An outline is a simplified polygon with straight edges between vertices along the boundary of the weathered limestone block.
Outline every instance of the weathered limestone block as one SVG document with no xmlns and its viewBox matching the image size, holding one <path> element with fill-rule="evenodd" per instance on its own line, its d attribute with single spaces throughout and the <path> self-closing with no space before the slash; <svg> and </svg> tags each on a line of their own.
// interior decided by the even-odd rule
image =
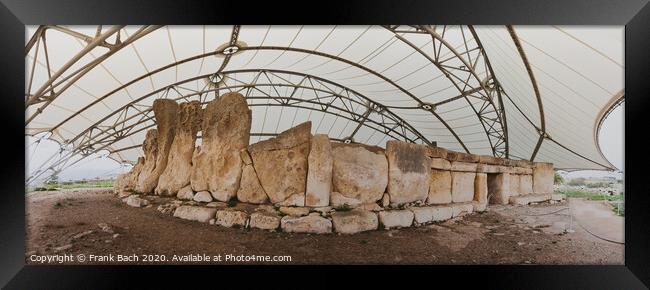
<svg viewBox="0 0 650 290">
<path fill-rule="evenodd" d="M 516 205 L 527 205 L 531 203 L 547 201 L 552 199 L 552 194 L 550 193 L 546 193 L 544 194 L 530 194 L 510 197 L 510 203 Z"/>
<path fill-rule="evenodd" d="M 190 185 L 184 187 L 179 190 L 177 194 L 177 198 L 181 200 L 193 200 L 194 196 L 194 193 Z"/>
<path fill-rule="evenodd" d="M 314 207 L 327 206 L 329 203 L 329 199 L 332 189 L 332 175 L 333 161 L 331 144 L 327 135 L 321 134 L 317 134 L 313 136 L 311 143 L 311 149 L 308 158 L 308 170 L 305 199 L 305 205 Z"/>
<path fill-rule="evenodd" d="M 451 170 L 451 162 L 445 159 L 441 158 L 432 158 L 431 161 L 431 167 L 432 169 L 443 170 Z"/>
<path fill-rule="evenodd" d="M 178 115 L 176 119 L 175 132 L 169 152 L 167 164 L 159 179 L 156 189 L 156 194 L 163 195 L 176 195 L 180 189 L 190 184 L 190 177 L 192 170 L 192 158 L 198 131 L 201 125 L 202 115 L 201 103 L 197 100 L 180 104 Z"/>
<path fill-rule="evenodd" d="M 158 154 L 158 129 L 151 129 L 146 132 L 144 143 L 143 141 L 142 149 L 144 153 L 144 162 L 140 170 L 140 173 L 137 178 L 135 186 L 135 191 L 142 193 L 144 188 L 144 183 L 147 178 L 155 168 Z"/>
<path fill-rule="evenodd" d="M 518 167 L 512 167 L 512 171 L 514 174 L 523 175 L 531 175 L 533 170 L 532 168 Z"/>
<path fill-rule="evenodd" d="M 330 206 L 334 207 L 335 208 L 344 207 L 348 207 L 353 208 L 358 206 L 362 204 L 363 203 L 359 200 L 354 198 L 350 198 L 345 196 L 340 193 L 334 191 L 334 192 L 331 193 L 330 198 Z"/>
<path fill-rule="evenodd" d="M 264 211 L 258 211 L 251 214 L 249 224 L 251 228 L 257 228 L 265 230 L 273 230 L 277 229 L 280 225 L 280 217 L 276 214 Z"/>
<path fill-rule="evenodd" d="M 457 161 L 453 161 L 452 163 L 451 161 L 451 171 L 464 172 L 477 172 L 477 163 L 461 162 Z"/>
<path fill-rule="evenodd" d="M 477 165 L 476 172 L 483 173 L 499 173 L 503 172 L 502 170 L 502 166 L 497 165 L 493 165 L 485 164 L 478 163 Z"/>
<path fill-rule="evenodd" d="M 510 165 L 516 167 L 528 168 L 532 168 L 534 167 L 534 163 L 528 160 L 523 160 L 523 159 L 521 160 L 512 160 L 510 161 Z"/>
<path fill-rule="evenodd" d="M 510 194 L 510 174 L 506 173 L 500 173 L 488 177 L 488 190 L 490 195 L 489 202 L 491 204 L 506 204 L 509 202 Z"/>
<path fill-rule="evenodd" d="M 183 206 L 179 206 L 174 212 L 174 217 L 190 220 L 202 222 L 207 222 L 211 219 L 214 219 L 217 212 L 217 208 L 213 208 L 194 206 L 189 206 L 185 205 Z"/>
<path fill-rule="evenodd" d="M 465 203 L 460 203 L 452 204 L 452 217 L 462 216 L 468 214 L 472 213 L 474 208 L 473 202 L 463 202 Z"/>
<path fill-rule="evenodd" d="M 193 198 L 194 201 L 201 202 L 211 202 L 213 199 L 211 194 L 207 191 L 202 191 L 197 193 L 196 193 Z"/>
<path fill-rule="evenodd" d="M 286 215 L 295 216 L 304 216 L 309 214 L 310 209 L 307 207 L 280 207 L 279 210 L 282 214 Z"/>
<path fill-rule="evenodd" d="M 509 162 L 505 159 L 487 155 L 480 155 L 479 158 L 479 163 L 491 165 L 509 165 Z"/>
<path fill-rule="evenodd" d="M 447 149 L 439 147 L 433 146 L 427 146 L 426 148 L 426 152 L 427 156 L 433 159 L 447 159 L 447 156 L 449 151 Z"/>
<path fill-rule="evenodd" d="M 465 202 L 472 201 L 474 196 L 474 180 L 477 173 L 469 172 L 455 172 L 451 171 L 452 181 L 452 202 L 456 203 L 459 202 Z"/>
<path fill-rule="evenodd" d="M 414 218 L 414 213 L 410 210 L 393 210 L 389 211 L 383 211 L 379 212 L 379 220 L 384 227 L 386 229 L 398 227 L 409 227 L 412 225 Z"/>
<path fill-rule="evenodd" d="M 419 224 L 423 224 L 436 221 L 441 221 L 449 219 L 452 217 L 452 206 L 427 206 L 425 207 L 413 207 L 409 208 L 413 213 L 415 222 Z"/>
<path fill-rule="evenodd" d="M 260 183 L 254 168 L 252 164 L 245 164 L 242 173 L 242 175 L 239 189 L 237 191 L 237 197 L 239 201 L 249 203 L 258 204 L 262 204 L 268 202 L 268 197 L 266 193 Z"/>
<path fill-rule="evenodd" d="M 367 204 L 362 204 L 356 207 L 355 208 L 355 209 L 372 211 L 376 212 L 381 211 L 384 209 L 376 203 L 365 203 Z"/>
<path fill-rule="evenodd" d="M 153 193 L 158 183 L 159 178 L 167 166 L 169 154 L 175 134 L 178 115 L 178 105 L 174 100 L 168 99 L 156 99 L 153 104 L 153 109 L 157 127 L 157 137 L 155 159 L 155 163 L 147 167 L 147 151 L 145 151 L 145 166 L 138 179 L 138 184 L 137 191 L 144 193 Z"/>
<path fill-rule="evenodd" d="M 132 207 L 144 207 L 148 205 L 149 205 L 149 201 L 145 199 L 139 197 L 135 195 L 131 195 L 127 197 L 122 200 L 128 205 Z"/>
<path fill-rule="evenodd" d="M 452 202 L 452 179 L 450 171 L 437 170 L 433 169 L 435 170 L 431 170 L 431 176 L 427 204 L 446 204 Z"/>
<path fill-rule="evenodd" d="M 311 130 L 311 122 L 306 122 L 281 133 L 276 137 L 248 146 L 248 152 L 250 153 L 255 171 L 262 187 L 272 203 L 278 203 L 282 202 L 289 197 L 295 194 L 304 194 L 306 188 L 306 184 L 308 165 L 308 156 L 310 148 Z"/>
<path fill-rule="evenodd" d="M 232 226 L 246 227 L 248 223 L 248 214 L 242 211 L 235 210 L 229 209 L 225 209 L 223 210 L 218 210 L 216 214 L 216 224 L 226 227 L 234 227 Z"/>
<path fill-rule="evenodd" d="M 473 201 L 472 203 L 473 207 L 473 212 L 482 212 L 487 210 L 487 203 L 481 203 L 477 201 Z"/>
<path fill-rule="evenodd" d="M 487 204 L 488 200 L 488 189 L 487 174 L 483 173 L 477 173 L 475 178 L 474 187 L 474 199 L 472 199 L 478 202 L 478 203 Z"/>
<path fill-rule="evenodd" d="M 553 193 L 554 172 L 553 163 L 543 163 L 535 162 L 533 165 L 533 193 Z"/>
<path fill-rule="evenodd" d="M 448 151 L 447 156 L 447 160 L 452 161 L 475 163 L 479 162 L 479 157 L 480 156 L 471 154 L 465 153 L 460 152 Z"/>
<path fill-rule="evenodd" d="M 423 201 L 428 197 L 431 172 L 431 160 L 427 155 L 427 146 L 392 140 L 386 143 L 386 154 L 389 168 L 388 172 L 389 178 L 387 190 L 390 196 L 391 204 L 397 205 L 417 201 Z"/>
<path fill-rule="evenodd" d="M 283 231 L 287 232 L 304 233 L 321 234 L 332 233 L 332 223 L 329 219 L 316 215 L 307 215 L 309 216 L 298 217 L 284 216 L 281 220 L 281 227 Z"/>
<path fill-rule="evenodd" d="M 114 184 L 114 190 L 118 195 L 118 197 L 125 197 L 129 195 L 134 191 L 135 191 L 138 178 L 144 164 L 144 157 L 139 157 L 137 162 L 130 171 L 126 173 L 119 176 L 116 180 Z"/>
<path fill-rule="evenodd" d="M 278 203 L 275 203 L 276 206 L 294 206 L 301 207 L 305 206 L 305 195 L 302 191 L 301 193 L 295 193 L 291 195 L 283 201 Z"/>
<path fill-rule="evenodd" d="M 522 194 L 528 194 L 533 193 L 533 187 L 532 183 L 533 179 L 532 175 L 521 175 L 519 179 L 519 192 Z"/>
<path fill-rule="evenodd" d="M 341 212 L 336 212 L 331 215 L 334 231 L 344 234 L 352 234 L 372 230 L 376 230 L 378 227 L 378 221 L 377 214 L 371 211 L 356 209 L 351 211 Z"/>
<path fill-rule="evenodd" d="M 358 200 L 362 203 L 367 203 L 374 202 L 382 198 L 388 183 L 388 162 L 385 155 L 384 150 L 378 147 L 355 144 L 332 143 L 333 167 L 333 191 L 338 192 L 346 197 Z"/>
<path fill-rule="evenodd" d="M 521 195 L 520 188 L 520 175 L 514 174 L 510 174 L 510 187 L 509 192 L 510 190 L 510 196 L 516 196 Z"/>
<path fill-rule="evenodd" d="M 226 93 L 208 104 L 203 112 L 202 129 L 202 144 L 198 153 L 194 155 L 191 177 L 191 184 L 194 191 L 209 191 L 216 200 L 227 201 L 236 196 L 240 184 L 242 172 L 242 163 L 240 151 L 249 144 L 252 115 L 245 98 L 239 93 Z"/>
</svg>

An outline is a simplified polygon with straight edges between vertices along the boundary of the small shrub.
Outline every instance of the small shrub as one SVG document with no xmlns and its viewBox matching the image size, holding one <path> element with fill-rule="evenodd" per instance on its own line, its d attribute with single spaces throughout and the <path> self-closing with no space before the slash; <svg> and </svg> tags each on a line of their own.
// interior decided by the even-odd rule
<svg viewBox="0 0 650 290">
<path fill-rule="evenodd" d="M 231 198 L 233 199 L 228 200 L 227 205 L 229 207 L 235 207 L 237 204 L 237 200 L 235 198 Z"/>
<path fill-rule="evenodd" d="M 242 226 L 238 224 L 234 224 L 232 227 L 236 229 L 240 229 L 241 227 Z"/>
<path fill-rule="evenodd" d="M 381 223 L 379 223 L 378 226 L 378 230 L 384 230 L 385 228 L 385 226 Z"/>
</svg>

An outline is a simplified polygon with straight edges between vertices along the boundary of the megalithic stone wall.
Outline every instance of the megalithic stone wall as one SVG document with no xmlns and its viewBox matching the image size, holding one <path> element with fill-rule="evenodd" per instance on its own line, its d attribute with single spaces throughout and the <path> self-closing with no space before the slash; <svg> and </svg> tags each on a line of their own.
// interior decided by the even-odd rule
<svg viewBox="0 0 650 290">
<path fill-rule="evenodd" d="M 202 130 L 202 144 L 193 161 L 191 177 L 191 188 L 197 192 L 208 191 L 215 200 L 226 201 L 236 196 L 240 183 L 242 171 L 242 162 L 239 151 L 249 145 L 252 114 L 245 99 L 240 93 L 227 93 L 212 101 L 207 105 L 203 113 Z"/>
<path fill-rule="evenodd" d="M 269 230 L 280 229 L 290 232 L 327 233 L 334 231 L 347 234 L 376 229 L 381 225 L 385 228 L 403 227 L 440 221 L 472 212 L 485 210 L 488 204 L 527 204 L 552 199 L 554 170 L 552 164 L 507 159 L 450 151 L 443 148 L 392 140 L 387 142 L 386 148 L 361 144 L 348 144 L 330 141 L 326 134 L 311 135 L 311 121 L 284 131 L 273 138 L 249 145 L 252 116 L 244 97 L 236 93 L 228 93 L 210 102 L 201 114 L 199 102 L 183 103 L 178 114 L 173 100 L 158 100 L 153 103 L 158 127 L 147 132 L 143 147 L 145 153 L 131 171 L 119 177 L 115 184 L 115 190 L 121 197 L 131 193 L 151 193 L 154 187 L 159 194 L 178 193 L 178 199 L 189 200 L 200 206 L 185 205 L 173 214 L 178 217 L 212 222 L 225 226 L 249 226 Z M 228 201 L 236 197 L 241 203 L 260 204 L 255 212 L 244 212 L 234 208 L 219 210 L 201 205 L 214 200 Z M 201 120 L 202 145 L 194 148 L 199 120 Z M 130 201 L 138 200 L 136 196 L 130 196 Z"/>
<path fill-rule="evenodd" d="M 200 128 L 202 119 L 202 114 L 201 103 L 197 100 L 180 104 L 175 133 L 168 156 L 167 166 L 161 175 L 156 190 L 156 194 L 165 195 L 175 195 L 183 187 L 190 185 L 190 175 L 192 171 L 192 157 L 198 132 Z"/>
<path fill-rule="evenodd" d="M 176 120 L 178 112 L 178 105 L 174 100 L 166 99 L 156 99 L 153 104 L 153 110 L 157 125 L 157 152 L 154 164 L 141 172 L 138 185 L 138 191 L 145 193 L 153 193 L 158 183 L 160 176 L 166 168 L 170 149 L 175 134 L 176 124 Z"/>
<path fill-rule="evenodd" d="M 115 181 L 114 186 L 115 190 L 119 197 L 127 196 L 136 190 L 136 186 L 138 178 L 144 164 L 145 157 L 139 157 L 137 162 L 130 171 L 124 174 L 117 177 Z"/>
</svg>

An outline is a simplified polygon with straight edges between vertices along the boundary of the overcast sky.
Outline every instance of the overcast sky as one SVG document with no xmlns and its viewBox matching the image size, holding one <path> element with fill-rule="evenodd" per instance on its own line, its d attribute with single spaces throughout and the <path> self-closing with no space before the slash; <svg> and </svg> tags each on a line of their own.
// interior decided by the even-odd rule
<svg viewBox="0 0 650 290">
<path fill-rule="evenodd" d="M 623 150 L 624 142 L 624 105 L 621 105 L 612 111 L 612 112 L 604 122 L 601 129 L 599 138 L 600 146 L 606 158 L 615 166 L 623 171 L 624 154 Z M 97 177 L 105 177 L 114 176 L 130 170 L 130 165 L 120 164 L 107 157 L 107 151 L 100 154 L 94 154 L 70 167 L 59 174 L 60 180 L 77 180 L 85 178 L 90 179 Z M 37 143 L 37 138 L 31 137 L 27 137 L 26 142 L 26 152 L 28 168 L 28 175 L 46 161 L 54 154 L 58 154 L 60 147 L 56 142 L 44 139 Z M 617 178 L 621 178 L 623 174 L 616 172 L 596 171 L 591 170 L 587 171 L 577 171 L 566 174 L 568 178 L 581 177 L 594 177 L 613 176 Z"/>
</svg>

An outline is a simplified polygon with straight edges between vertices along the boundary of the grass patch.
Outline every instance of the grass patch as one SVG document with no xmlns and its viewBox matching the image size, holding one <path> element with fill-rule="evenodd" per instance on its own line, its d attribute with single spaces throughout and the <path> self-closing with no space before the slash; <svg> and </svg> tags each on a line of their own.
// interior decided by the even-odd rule
<svg viewBox="0 0 650 290">
<path fill-rule="evenodd" d="M 613 212 L 620 216 L 624 216 L 625 209 L 624 198 L 624 193 L 619 194 L 615 195 L 603 195 L 598 193 L 578 191 L 573 191 L 568 191 L 560 192 L 558 193 L 563 194 L 568 197 L 581 198 L 594 201 L 607 201 L 612 208 Z M 618 207 L 620 203 L 620 208 Z"/>
<path fill-rule="evenodd" d="M 41 187 L 37 187 L 32 190 L 34 191 L 55 191 L 63 189 L 89 188 L 108 188 L 113 187 L 113 181 L 86 181 L 88 182 L 83 182 L 67 183 L 69 182 L 47 184 Z"/>
<path fill-rule="evenodd" d="M 228 200 L 227 205 L 229 207 L 235 207 L 237 205 L 237 201 L 236 198 L 231 198 L 233 199 Z"/>
</svg>

